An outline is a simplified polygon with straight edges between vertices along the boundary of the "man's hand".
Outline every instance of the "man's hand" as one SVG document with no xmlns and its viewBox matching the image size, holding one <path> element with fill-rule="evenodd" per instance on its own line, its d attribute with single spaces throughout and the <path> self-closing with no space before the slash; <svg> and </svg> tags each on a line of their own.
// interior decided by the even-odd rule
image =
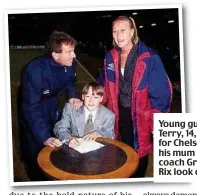
<svg viewBox="0 0 197 195">
<path fill-rule="evenodd" d="M 83 101 L 82 101 L 79 99 L 75 98 L 71 98 L 70 100 L 69 98 L 69 103 L 71 103 L 74 109 L 77 110 L 83 105 Z"/>
<path fill-rule="evenodd" d="M 82 138 L 80 138 L 70 137 L 69 143 L 68 146 L 72 148 L 75 148 L 80 145 L 80 144 L 82 140 Z"/>
<path fill-rule="evenodd" d="M 56 147 L 62 146 L 62 142 L 60 140 L 56 138 L 51 137 L 48 139 L 43 143 L 45 146 Z"/>
<path fill-rule="evenodd" d="M 84 136 L 83 139 L 84 140 L 88 141 L 95 140 L 99 137 L 102 137 L 101 134 L 96 131 L 94 131 Z"/>
</svg>

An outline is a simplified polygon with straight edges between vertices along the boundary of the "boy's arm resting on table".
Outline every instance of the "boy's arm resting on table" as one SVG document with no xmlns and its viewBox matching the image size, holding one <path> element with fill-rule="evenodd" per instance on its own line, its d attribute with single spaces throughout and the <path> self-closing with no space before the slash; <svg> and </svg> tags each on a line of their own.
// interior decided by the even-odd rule
<svg viewBox="0 0 197 195">
<path fill-rule="evenodd" d="M 56 123 L 53 130 L 54 133 L 57 138 L 64 143 L 68 144 L 70 140 L 71 136 L 70 128 L 71 120 L 71 105 L 67 103 L 66 103 L 64 107 L 61 120 Z"/>
<path fill-rule="evenodd" d="M 87 134 L 84 136 L 83 135 L 83 140 L 89 141 L 94 140 L 95 140 L 100 137 L 102 137 L 100 133 L 98 133 L 100 132 L 95 130 L 93 131 L 92 132 Z"/>
</svg>

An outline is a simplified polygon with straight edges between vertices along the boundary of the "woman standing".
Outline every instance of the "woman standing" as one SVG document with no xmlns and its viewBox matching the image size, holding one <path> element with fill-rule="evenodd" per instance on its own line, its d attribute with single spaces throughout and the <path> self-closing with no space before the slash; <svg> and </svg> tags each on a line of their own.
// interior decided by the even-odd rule
<svg viewBox="0 0 197 195">
<path fill-rule="evenodd" d="M 98 78 L 98 82 L 104 85 L 105 90 L 104 101 L 108 106 L 116 115 L 115 132 L 116 139 L 120 135 L 122 141 L 134 148 L 137 152 L 140 158 L 139 166 L 136 172 L 132 177 L 144 177 L 145 175 L 148 163 L 148 155 L 153 149 L 153 140 L 152 136 L 153 126 L 153 113 L 168 112 L 171 103 L 172 93 L 171 84 L 169 80 L 160 58 L 154 51 L 146 46 L 143 42 L 139 40 L 135 23 L 133 19 L 126 16 L 120 16 L 114 20 L 112 24 L 112 29 L 114 48 L 110 51 L 106 53 L 104 68 Z"/>
</svg>

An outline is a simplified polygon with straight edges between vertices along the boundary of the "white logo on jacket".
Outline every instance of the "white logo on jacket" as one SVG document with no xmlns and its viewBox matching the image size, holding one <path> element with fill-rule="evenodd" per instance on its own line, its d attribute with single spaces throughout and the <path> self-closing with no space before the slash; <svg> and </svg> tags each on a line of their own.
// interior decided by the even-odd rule
<svg viewBox="0 0 197 195">
<path fill-rule="evenodd" d="M 114 65 L 115 64 L 111 63 L 107 65 L 107 69 L 114 71 L 115 69 L 114 70 Z"/>
<path fill-rule="evenodd" d="M 49 94 L 50 92 L 50 90 L 47 90 L 43 91 L 43 94 Z"/>
</svg>

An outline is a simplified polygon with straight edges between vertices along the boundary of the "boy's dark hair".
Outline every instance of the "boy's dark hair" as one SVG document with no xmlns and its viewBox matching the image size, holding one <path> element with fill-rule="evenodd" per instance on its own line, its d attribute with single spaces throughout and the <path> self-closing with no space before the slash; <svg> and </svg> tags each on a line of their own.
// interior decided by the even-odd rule
<svg viewBox="0 0 197 195">
<path fill-rule="evenodd" d="M 101 96 L 103 96 L 104 92 L 104 90 L 103 86 L 96 82 L 89 82 L 91 83 L 87 83 L 84 87 L 82 91 L 82 94 L 85 95 L 87 94 L 90 87 L 92 87 L 93 95 L 96 95 L 94 94 Z"/>
<path fill-rule="evenodd" d="M 62 44 L 69 45 L 71 45 L 75 47 L 76 45 L 76 40 L 68 34 L 64 32 L 55 31 L 51 34 L 50 38 L 46 44 L 46 52 L 50 55 L 53 53 L 51 52 L 61 53 L 62 51 Z"/>
</svg>

